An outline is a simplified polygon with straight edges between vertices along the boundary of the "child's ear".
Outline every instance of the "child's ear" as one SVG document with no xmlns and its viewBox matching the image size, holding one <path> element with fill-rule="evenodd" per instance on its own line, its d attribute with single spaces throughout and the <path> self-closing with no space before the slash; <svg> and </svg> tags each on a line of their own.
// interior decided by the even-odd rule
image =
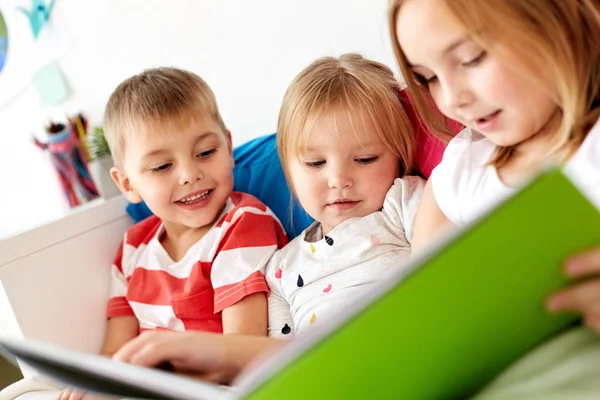
<svg viewBox="0 0 600 400">
<path fill-rule="evenodd" d="M 113 180 L 117 186 L 126 198 L 132 203 L 139 203 L 143 200 L 139 194 L 131 184 L 131 182 L 129 179 L 121 169 L 117 167 L 112 167 L 110 171 L 111 176 Z"/>
<path fill-rule="evenodd" d="M 232 139 L 230 131 L 227 131 L 225 132 L 228 149 L 228 153 L 230 157 L 231 163 L 231 167 L 232 169 L 235 165 L 234 161 L 233 156 Z"/>
<path fill-rule="evenodd" d="M 226 140 L 228 147 L 228 151 L 230 156 L 233 156 L 232 139 L 232 137 L 230 131 L 226 130 L 228 131 L 225 131 Z"/>
</svg>

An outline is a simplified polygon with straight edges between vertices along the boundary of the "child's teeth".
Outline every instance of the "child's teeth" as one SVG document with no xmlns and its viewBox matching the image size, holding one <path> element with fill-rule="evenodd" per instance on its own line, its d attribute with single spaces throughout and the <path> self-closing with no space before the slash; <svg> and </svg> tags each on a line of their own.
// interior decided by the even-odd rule
<svg viewBox="0 0 600 400">
<path fill-rule="evenodd" d="M 188 197 L 181 200 L 179 201 L 186 204 L 192 203 L 196 201 L 207 197 L 209 193 L 209 191 L 206 191 L 205 193 Z"/>
</svg>

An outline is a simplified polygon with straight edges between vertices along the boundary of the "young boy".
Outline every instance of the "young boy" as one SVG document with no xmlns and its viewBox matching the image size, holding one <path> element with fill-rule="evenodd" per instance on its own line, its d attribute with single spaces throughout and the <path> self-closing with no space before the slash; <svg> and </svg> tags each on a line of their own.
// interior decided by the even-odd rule
<svg viewBox="0 0 600 400">
<path fill-rule="evenodd" d="M 112 269 L 111 298 L 108 307 L 108 330 L 103 352 L 111 354 L 140 331 L 150 329 L 189 330 L 266 335 L 266 296 L 268 289 L 261 270 L 275 250 L 285 244 L 286 238 L 280 223 L 267 207 L 251 195 L 233 192 L 233 165 L 231 137 L 220 116 L 213 93 L 202 79 L 190 72 L 171 68 L 161 68 L 146 71 L 123 82 L 110 97 L 105 114 L 105 133 L 115 160 L 112 177 L 125 196 L 133 203 L 144 201 L 155 215 L 131 228 L 127 233 Z"/>
<path fill-rule="evenodd" d="M 251 195 L 233 192 L 233 165 L 231 136 L 221 119 L 213 93 L 204 81 L 193 73 L 173 68 L 161 68 L 148 70 L 121 83 L 111 96 L 106 107 L 104 129 L 115 163 L 110 173 L 123 194 L 133 203 L 144 201 L 155 215 L 128 229 L 112 266 L 111 295 L 107 311 L 108 325 L 101 353 L 110 357 L 124 344 L 145 330 L 165 329 L 174 331 L 197 330 L 210 332 L 267 335 L 267 299 L 268 287 L 261 271 L 275 250 L 283 246 L 287 241 L 283 228 L 273 213 L 263 204 Z M 70 394 L 66 390 L 61 398 L 68 398 Z"/>
</svg>

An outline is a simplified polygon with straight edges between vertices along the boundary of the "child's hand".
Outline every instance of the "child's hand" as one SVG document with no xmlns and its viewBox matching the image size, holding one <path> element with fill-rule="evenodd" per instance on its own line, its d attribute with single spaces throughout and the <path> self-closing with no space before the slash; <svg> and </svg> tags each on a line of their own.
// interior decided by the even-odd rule
<svg viewBox="0 0 600 400">
<path fill-rule="evenodd" d="M 146 331 L 123 346 L 114 356 L 115 360 L 149 367 L 164 364 L 168 364 L 175 372 L 195 378 L 221 383 L 228 383 L 258 355 L 269 350 L 275 350 L 285 345 L 287 341 L 266 337 L 243 335 L 225 335 L 194 331 L 182 332 L 160 331 Z"/>
<path fill-rule="evenodd" d="M 70 387 L 62 390 L 58 396 L 57 395 L 57 400 L 114 400 L 114 397 L 103 396 L 87 393 L 86 391 Z"/>
<path fill-rule="evenodd" d="M 56 400 L 81 400 L 84 398 L 85 392 L 74 388 L 73 387 L 69 387 L 64 389 L 59 393 Z M 86 398 L 87 400 L 87 395 Z"/>
<path fill-rule="evenodd" d="M 572 311 L 582 313 L 585 324 L 600 333 L 600 247 L 593 249 L 575 256 L 568 260 L 565 269 L 568 276 L 575 278 L 590 278 L 580 283 L 578 283 L 553 295 L 548 299 L 547 306 L 552 311 Z"/>
<path fill-rule="evenodd" d="M 170 364 L 175 372 L 182 373 L 200 379 L 222 382 L 231 379 L 226 377 L 228 368 L 224 368 L 224 362 L 226 350 L 225 336 L 199 332 L 146 331 L 127 343 L 113 355 L 114 360 L 150 367 L 166 364 Z"/>
</svg>

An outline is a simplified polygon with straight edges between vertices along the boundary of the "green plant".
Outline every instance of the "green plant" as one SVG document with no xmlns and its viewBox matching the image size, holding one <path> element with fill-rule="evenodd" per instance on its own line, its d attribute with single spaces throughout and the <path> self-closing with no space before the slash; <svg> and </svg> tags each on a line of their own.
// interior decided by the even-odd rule
<svg viewBox="0 0 600 400">
<path fill-rule="evenodd" d="M 88 146 L 88 150 L 90 157 L 90 161 L 111 155 L 110 149 L 105 137 L 104 132 L 102 127 L 95 127 L 92 132 L 88 133 L 87 142 Z"/>
</svg>

